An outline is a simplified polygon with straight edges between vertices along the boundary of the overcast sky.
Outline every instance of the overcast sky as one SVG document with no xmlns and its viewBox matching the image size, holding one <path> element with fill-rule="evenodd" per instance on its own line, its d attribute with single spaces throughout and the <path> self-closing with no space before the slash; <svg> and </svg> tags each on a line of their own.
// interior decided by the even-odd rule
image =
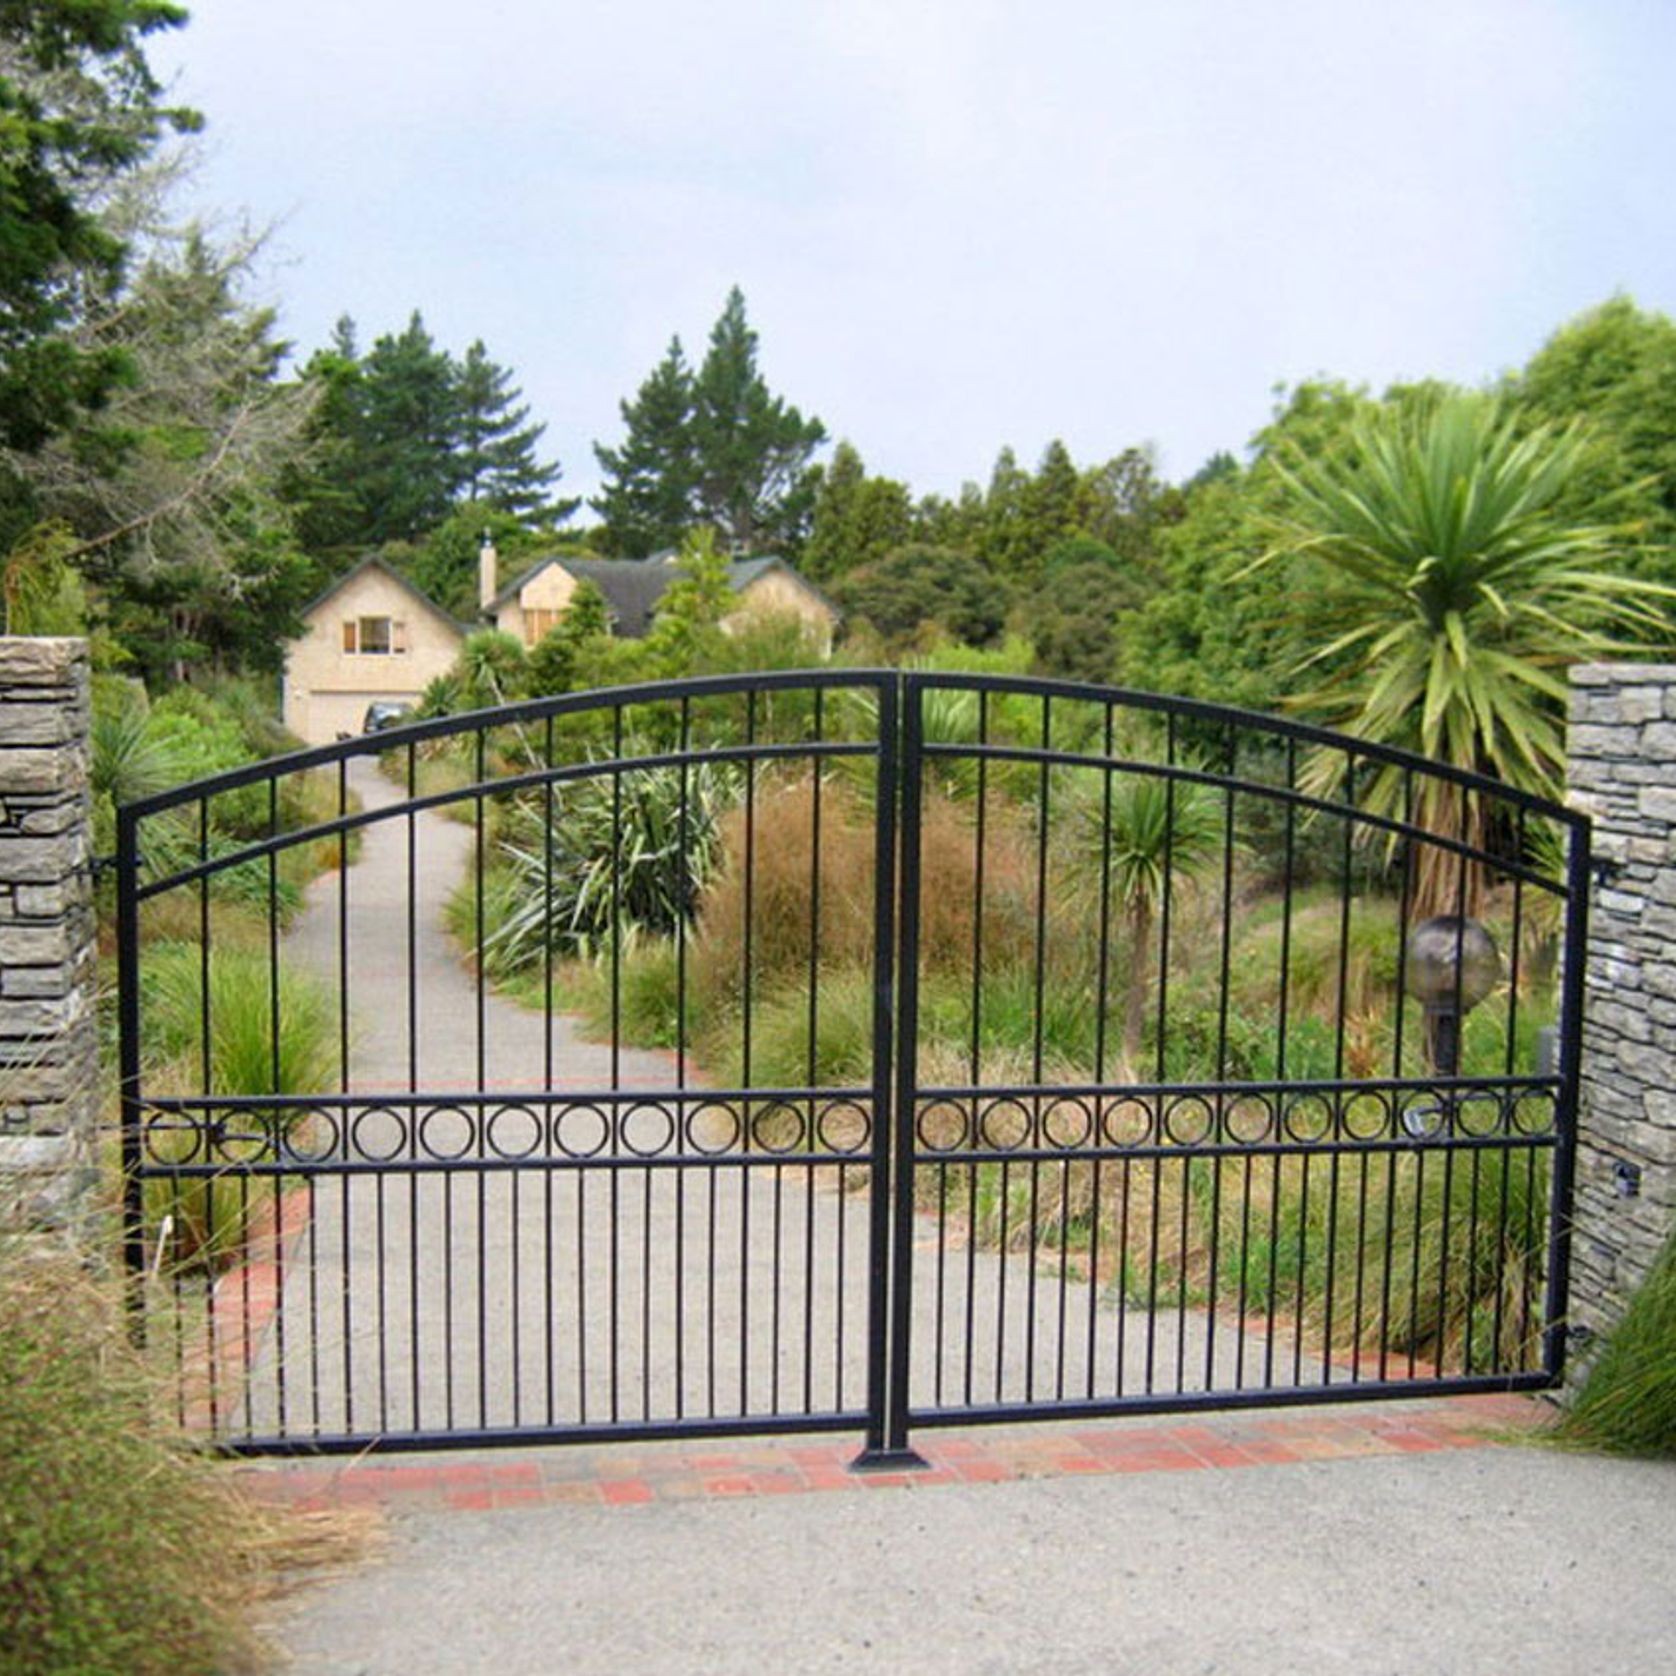
<svg viewBox="0 0 1676 1676">
<path fill-rule="evenodd" d="M 1622 289 L 1647 307 L 1676 312 L 1676 101 L 1676 6 L 1665 0 L 621 0 L 190 0 L 193 22 L 151 54 L 210 122 L 198 192 L 206 205 L 280 223 L 269 287 L 289 336 L 306 352 L 348 311 L 367 343 L 420 308 L 439 343 L 460 353 L 475 336 L 516 372 L 575 493 L 597 484 L 591 441 L 618 439 L 618 411 L 678 332 L 696 361 L 731 283 L 743 286 L 770 386 L 860 448 L 870 468 L 943 493 L 985 475 L 1005 442 L 1029 465 L 1055 435 L 1084 463 L 1149 440 L 1178 479 L 1219 448 L 1240 449 L 1271 409 L 1273 385 L 1325 373 L 1372 385 L 1432 374 L 1477 383 L 1521 362 L 1568 316 Z"/>
</svg>

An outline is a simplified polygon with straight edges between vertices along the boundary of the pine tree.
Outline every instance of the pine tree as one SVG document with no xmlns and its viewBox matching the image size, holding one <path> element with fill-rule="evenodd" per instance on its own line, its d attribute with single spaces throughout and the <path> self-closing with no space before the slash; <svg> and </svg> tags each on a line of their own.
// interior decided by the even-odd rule
<svg viewBox="0 0 1676 1676">
<path fill-rule="evenodd" d="M 529 423 L 529 405 L 519 405 L 520 389 L 512 383 L 512 372 L 491 361 L 481 340 L 473 341 L 456 370 L 455 397 L 457 412 L 456 464 L 462 492 L 467 502 L 514 514 L 529 521 L 558 522 L 574 511 L 578 501 L 552 503 L 546 494 L 562 474 L 557 462 L 542 464 L 534 451 L 546 425 Z"/>
<path fill-rule="evenodd" d="M 611 449 L 596 443 L 593 450 L 606 480 L 599 495 L 590 502 L 604 523 L 611 552 L 636 559 L 678 544 L 693 518 L 694 465 L 692 432 L 693 380 L 679 337 L 673 338 L 663 359 L 642 384 L 634 400 L 619 404 L 627 435 L 620 449 Z"/>
<path fill-rule="evenodd" d="M 723 546 L 736 555 L 766 549 L 794 550 L 801 543 L 813 505 L 815 488 L 810 458 L 827 436 L 823 425 L 771 394 L 757 367 L 758 335 L 747 325 L 744 296 L 736 285 L 711 333 L 709 349 L 693 386 L 692 437 L 697 466 L 695 506 L 699 520 L 716 528 Z"/>
<path fill-rule="evenodd" d="M 416 309 L 403 333 L 380 337 L 360 365 L 360 402 L 352 436 L 358 454 L 356 491 L 364 513 L 364 541 L 415 540 L 447 516 L 460 484 L 460 467 L 453 448 L 460 421 L 454 364 L 449 354 L 437 348 Z"/>
</svg>

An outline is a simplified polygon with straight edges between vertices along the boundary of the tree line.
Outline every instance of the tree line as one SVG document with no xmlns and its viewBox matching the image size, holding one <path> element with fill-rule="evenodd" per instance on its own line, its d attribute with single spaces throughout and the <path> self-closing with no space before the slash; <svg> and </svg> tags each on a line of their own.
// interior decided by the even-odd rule
<svg viewBox="0 0 1676 1676">
<path fill-rule="evenodd" d="M 1298 702 L 1355 663 L 1357 641 L 1322 650 L 1322 626 L 1361 557 L 1320 522 L 1334 497 L 1310 473 L 1323 461 L 1345 482 L 1377 458 L 1471 446 L 1526 462 L 1537 438 L 1546 528 L 1593 532 L 1578 550 L 1644 607 L 1633 641 L 1657 641 L 1670 614 L 1656 587 L 1676 580 L 1676 325 L 1620 296 L 1565 325 L 1521 368 L 1477 393 L 1422 382 L 1377 393 L 1321 378 L 1282 392 L 1271 420 L 1244 448 L 1169 483 L 1144 444 L 1080 463 L 1055 439 L 1029 464 L 1004 447 L 986 476 L 945 497 L 869 471 L 859 448 L 769 386 L 742 290 L 729 293 L 695 364 L 677 335 L 593 447 L 602 485 L 586 506 L 569 496 L 512 370 L 477 339 L 458 352 L 435 341 L 420 311 L 367 342 L 346 316 L 326 344 L 300 355 L 252 296 L 262 238 L 178 225 L 179 142 L 200 120 L 168 100 L 145 62 L 148 41 L 186 20 L 167 0 L 31 0 L 0 13 L 0 98 L 9 119 L 0 161 L 0 560 L 6 618 L 12 629 L 92 629 L 99 656 L 156 680 L 215 670 L 273 672 L 309 598 L 373 551 L 461 617 L 475 608 L 475 549 L 486 530 L 509 559 L 563 550 L 644 560 L 708 529 L 723 555 L 781 554 L 838 601 L 859 654 L 902 657 L 949 640 L 983 648 L 1011 638 L 1031 666 L 1051 674 L 1156 687 L 1260 708 Z M 1412 576 L 1350 597 L 1364 614 L 1420 610 Z M 1341 559 L 1324 592 L 1324 554 Z M 1391 465 L 1392 520 L 1403 510 Z"/>
</svg>

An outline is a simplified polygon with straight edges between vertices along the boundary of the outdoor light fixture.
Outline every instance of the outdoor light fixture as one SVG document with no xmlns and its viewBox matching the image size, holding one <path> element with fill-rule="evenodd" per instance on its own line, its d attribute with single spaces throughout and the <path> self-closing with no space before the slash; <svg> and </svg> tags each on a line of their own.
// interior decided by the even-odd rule
<svg viewBox="0 0 1676 1676">
<path fill-rule="evenodd" d="M 1416 925 L 1407 939 L 1406 980 L 1409 993 L 1423 1004 L 1427 1056 L 1434 1074 L 1453 1077 L 1458 1071 L 1461 1020 L 1488 995 L 1500 978 L 1500 954 L 1490 934 L 1476 919 L 1437 915 Z"/>
</svg>

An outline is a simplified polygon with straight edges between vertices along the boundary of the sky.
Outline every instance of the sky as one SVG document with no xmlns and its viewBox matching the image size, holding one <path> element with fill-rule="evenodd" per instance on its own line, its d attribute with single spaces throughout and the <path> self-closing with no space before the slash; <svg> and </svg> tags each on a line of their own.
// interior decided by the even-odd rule
<svg viewBox="0 0 1676 1676">
<path fill-rule="evenodd" d="M 1647 308 L 1676 313 L 1676 103 L 1670 96 L 1676 9 L 1668 0 L 711 0 L 190 0 L 192 22 L 149 49 L 153 64 L 209 123 L 191 193 L 204 213 L 276 226 L 259 299 L 280 304 L 282 329 L 306 354 L 348 312 L 366 344 L 420 310 L 438 343 L 460 354 L 475 337 L 516 374 L 572 495 L 598 487 L 592 442 L 620 440 L 619 412 L 677 333 L 695 361 L 733 283 L 743 288 L 770 388 L 858 447 L 870 469 L 943 494 L 986 477 L 1003 444 L 1029 466 L 1055 436 L 1085 465 L 1150 442 L 1168 478 L 1186 478 L 1216 450 L 1240 451 L 1273 410 L 1276 386 L 1324 374 L 1371 386 L 1428 375 L 1477 384 L 1518 366 L 1566 319 L 1621 290 Z"/>
</svg>

